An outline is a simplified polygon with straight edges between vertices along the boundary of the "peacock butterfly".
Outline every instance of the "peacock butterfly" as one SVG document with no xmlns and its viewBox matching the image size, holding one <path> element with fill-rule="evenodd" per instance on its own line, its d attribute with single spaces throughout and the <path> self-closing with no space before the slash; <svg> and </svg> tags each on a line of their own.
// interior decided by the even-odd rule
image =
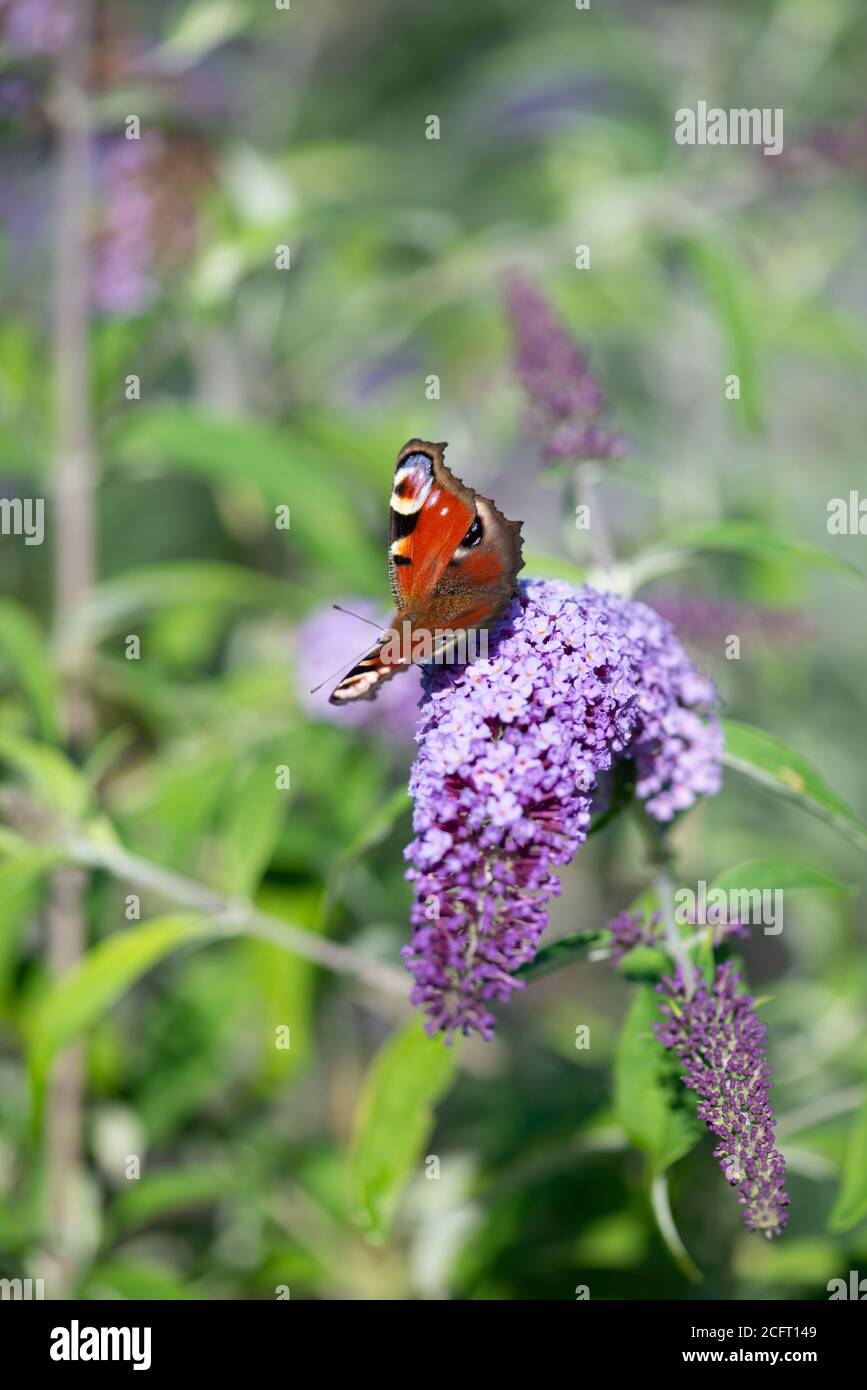
<svg viewBox="0 0 867 1390">
<path fill-rule="evenodd" d="M 491 500 L 480 496 L 451 473 L 444 461 L 445 444 L 412 439 L 401 448 L 395 466 L 390 507 L 389 546 L 389 576 L 396 612 L 379 643 L 340 680 L 329 698 L 332 703 L 343 704 L 356 699 L 374 699 L 382 683 L 418 661 L 450 659 L 460 637 L 470 632 L 487 632 L 497 623 L 515 592 L 517 575 L 522 567 L 521 522 L 507 520 Z"/>
</svg>

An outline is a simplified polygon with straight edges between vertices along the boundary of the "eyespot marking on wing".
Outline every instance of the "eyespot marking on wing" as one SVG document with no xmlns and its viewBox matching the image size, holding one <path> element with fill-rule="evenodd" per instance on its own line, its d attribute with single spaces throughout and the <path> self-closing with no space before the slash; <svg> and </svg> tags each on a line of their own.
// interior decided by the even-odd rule
<svg viewBox="0 0 867 1390">
<path fill-rule="evenodd" d="M 390 506 L 399 517 L 408 517 L 417 514 L 426 501 L 434 480 L 432 459 L 427 455 L 422 453 L 413 453 L 401 462 L 395 473 Z"/>
<path fill-rule="evenodd" d="M 483 541 L 485 533 L 485 527 L 481 514 L 477 513 L 465 536 L 455 551 L 450 562 L 452 564 L 460 563 L 470 552 Z"/>
</svg>

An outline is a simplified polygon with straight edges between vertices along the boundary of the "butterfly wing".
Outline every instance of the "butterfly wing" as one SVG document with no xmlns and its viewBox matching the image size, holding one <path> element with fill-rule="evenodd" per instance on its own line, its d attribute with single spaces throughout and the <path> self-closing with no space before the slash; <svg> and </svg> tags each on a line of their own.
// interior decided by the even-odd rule
<svg viewBox="0 0 867 1390">
<path fill-rule="evenodd" d="M 378 644 L 343 677 L 329 697 L 330 703 L 340 705 L 359 699 L 375 700 L 381 685 L 399 672 L 408 668 L 409 663 L 404 661 L 398 662 L 387 660 L 388 652 L 383 644 Z"/>
<path fill-rule="evenodd" d="M 475 627 L 490 626 L 501 614 L 515 590 L 516 576 L 522 565 L 520 523 L 507 520 L 490 499 L 482 498 L 453 474 L 444 463 L 444 445 L 413 439 L 398 453 L 391 499 L 389 561 L 392 593 L 399 615 L 408 617 L 414 625 Z"/>
<path fill-rule="evenodd" d="M 342 679 L 329 698 L 334 704 L 375 697 L 381 684 L 411 663 L 402 638 L 408 624 L 412 634 L 427 632 L 440 659 L 448 659 L 449 645 L 437 638 L 437 633 L 491 627 L 499 620 L 515 591 L 517 574 L 522 566 L 520 523 L 507 520 L 490 499 L 482 498 L 449 471 L 443 459 L 445 444 L 412 439 L 401 450 L 396 461 L 391 500 L 389 534 L 389 572 L 392 595 L 397 611 L 386 642 L 377 646 Z"/>
</svg>

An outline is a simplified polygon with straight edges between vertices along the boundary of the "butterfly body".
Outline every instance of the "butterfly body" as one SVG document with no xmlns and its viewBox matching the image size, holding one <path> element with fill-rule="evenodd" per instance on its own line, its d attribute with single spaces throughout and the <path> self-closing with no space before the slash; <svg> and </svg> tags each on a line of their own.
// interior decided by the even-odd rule
<svg viewBox="0 0 867 1390">
<path fill-rule="evenodd" d="M 396 612 L 380 643 L 341 680 L 329 699 L 338 705 L 358 698 L 374 699 L 382 682 L 427 655 L 428 660 L 443 661 L 454 648 L 458 634 L 491 629 L 501 617 L 515 591 L 517 574 L 522 566 L 520 523 L 507 520 L 491 500 L 478 495 L 447 469 L 443 456 L 446 445 L 411 439 L 398 453 L 392 489 L 389 534 L 389 576 Z"/>
</svg>

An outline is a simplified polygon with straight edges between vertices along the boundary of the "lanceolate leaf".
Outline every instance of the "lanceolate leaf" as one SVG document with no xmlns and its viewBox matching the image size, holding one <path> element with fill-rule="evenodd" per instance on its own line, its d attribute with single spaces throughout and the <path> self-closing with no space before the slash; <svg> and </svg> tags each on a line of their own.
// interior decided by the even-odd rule
<svg viewBox="0 0 867 1390">
<path fill-rule="evenodd" d="M 231 895 L 250 896 L 257 887 L 275 847 L 288 806 L 287 795 L 275 785 L 275 760 L 265 758 L 244 771 L 228 808 L 222 836 L 222 887 Z"/>
<path fill-rule="evenodd" d="M 40 744 L 5 730 L 0 730 L 0 761 L 5 762 L 23 777 L 38 800 L 56 811 L 73 818 L 78 818 L 83 814 L 90 798 L 90 789 L 86 780 L 68 759 L 52 746 Z"/>
<path fill-rule="evenodd" d="M 768 789 L 799 804 L 821 819 L 834 826 L 863 849 L 867 849 L 867 828 L 860 824 L 846 803 L 802 755 L 768 732 L 731 720 L 724 720 L 725 748 L 723 757 L 726 765 L 744 774 Z"/>
<path fill-rule="evenodd" d="M 382 582 L 382 562 L 378 565 L 353 498 L 335 483 L 326 458 L 308 442 L 248 418 L 218 419 L 202 411 L 165 406 L 142 407 L 126 423 L 114 446 L 122 460 L 142 459 L 209 479 L 213 484 L 236 485 L 242 464 L 244 479 L 255 487 L 269 509 L 288 506 L 290 527 L 284 534 L 293 545 L 302 547 L 311 561 L 326 565 L 338 583 L 360 584 Z M 327 514 L 328 526 L 321 524 Z"/>
<path fill-rule="evenodd" d="M 520 967 L 515 973 L 516 978 L 528 982 L 585 958 L 593 948 L 604 941 L 605 933 L 594 930 L 586 930 L 564 938 L 539 951 L 532 962 Z"/>
<path fill-rule="evenodd" d="M 676 1064 L 655 1037 L 652 1025 L 662 1021 L 657 994 L 652 985 L 639 985 L 621 1035 L 615 1065 L 615 1108 L 619 1122 L 633 1144 L 648 1155 L 652 1176 L 658 1176 L 692 1148 L 701 1134 L 701 1128 L 688 1107 Z"/>
<path fill-rule="evenodd" d="M 446 1046 L 441 1037 L 427 1038 L 415 1016 L 390 1036 L 375 1057 L 366 1078 L 356 1120 L 350 1155 L 350 1180 L 354 1219 L 370 1240 L 379 1244 L 387 1238 L 401 1193 L 422 1156 L 434 1122 L 434 1106 L 444 1096 L 455 1078 L 457 1066 L 457 1046 Z"/>
<path fill-rule="evenodd" d="M 98 1020 L 136 980 L 169 954 L 186 944 L 209 936 L 207 921 L 191 916 L 174 916 L 152 920 L 140 926 L 117 932 L 91 949 L 74 969 L 49 986 L 39 997 L 25 1021 L 34 1107 L 37 1114 L 50 1068 L 56 1055 Z"/>
<path fill-rule="evenodd" d="M 652 580 L 695 563 L 703 552 L 730 554 L 765 562 L 772 561 L 784 566 L 825 570 L 862 583 L 867 576 L 857 567 L 829 550 L 795 539 L 756 522 L 734 520 L 706 526 L 685 529 L 634 557 L 625 568 L 630 592 L 634 592 Z"/>
<path fill-rule="evenodd" d="M 856 885 L 847 884 L 833 878 L 819 870 L 798 862 L 770 860 L 752 860 L 731 867 L 716 877 L 711 887 L 727 892 L 758 892 L 782 890 L 787 892 L 813 890 L 836 896 L 852 896 L 860 891 Z"/>
<path fill-rule="evenodd" d="M 49 742 L 59 742 L 62 735 L 58 687 L 40 629 L 26 609 L 9 600 L 0 600 L 0 655 L 20 684 L 31 704 L 40 735 Z"/>
<path fill-rule="evenodd" d="M 713 526 L 686 530 L 678 538 L 678 544 L 692 549 L 738 554 L 764 561 L 773 560 L 783 564 L 807 566 L 830 571 L 851 579 L 863 581 L 865 576 L 861 570 L 830 551 L 795 539 L 754 522 L 746 521 L 726 521 Z"/>
<path fill-rule="evenodd" d="M 829 1218 L 829 1229 L 838 1232 L 849 1230 L 867 1216 L 867 1100 L 855 1117 L 849 1139 L 843 1169 L 841 1185 Z"/>
</svg>

